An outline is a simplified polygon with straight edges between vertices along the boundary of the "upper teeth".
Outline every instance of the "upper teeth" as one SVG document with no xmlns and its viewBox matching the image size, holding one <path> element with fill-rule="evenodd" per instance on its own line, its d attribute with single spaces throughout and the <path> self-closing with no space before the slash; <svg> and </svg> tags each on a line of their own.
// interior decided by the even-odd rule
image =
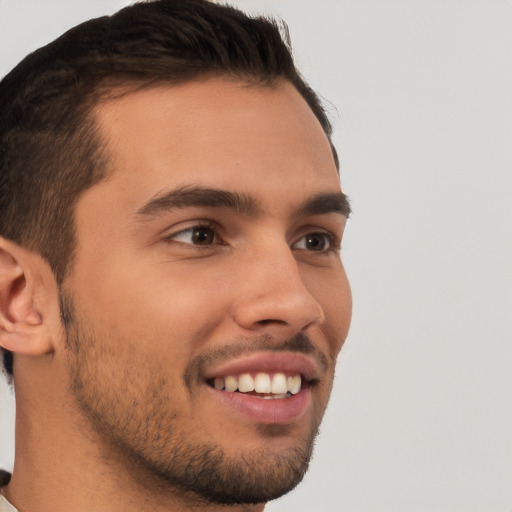
<svg viewBox="0 0 512 512">
<path fill-rule="evenodd" d="M 237 376 L 233 375 L 229 375 L 225 377 L 218 377 L 214 379 L 214 388 L 231 392 L 237 391 L 245 393 L 254 391 L 258 393 L 282 395 L 287 393 L 296 394 L 301 390 L 301 375 L 286 376 L 284 373 L 276 373 L 272 375 L 267 373 L 257 373 L 254 376 L 248 373 L 244 373 Z"/>
</svg>

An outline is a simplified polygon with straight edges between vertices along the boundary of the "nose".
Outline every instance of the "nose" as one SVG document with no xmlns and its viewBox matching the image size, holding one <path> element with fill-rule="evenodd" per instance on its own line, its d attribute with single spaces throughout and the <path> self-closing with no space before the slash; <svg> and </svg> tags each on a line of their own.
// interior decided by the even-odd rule
<svg viewBox="0 0 512 512">
<path fill-rule="evenodd" d="M 322 306 L 307 288 L 301 276 L 299 265 L 287 244 L 283 243 L 278 251 L 275 245 L 266 249 L 262 248 L 251 255 L 250 260 L 243 265 L 245 271 L 239 280 L 239 299 L 234 306 L 234 317 L 239 326 L 246 330 L 264 333 L 271 329 L 278 332 L 283 336 L 292 336 L 313 326 L 321 324 L 325 321 L 325 316 Z"/>
</svg>

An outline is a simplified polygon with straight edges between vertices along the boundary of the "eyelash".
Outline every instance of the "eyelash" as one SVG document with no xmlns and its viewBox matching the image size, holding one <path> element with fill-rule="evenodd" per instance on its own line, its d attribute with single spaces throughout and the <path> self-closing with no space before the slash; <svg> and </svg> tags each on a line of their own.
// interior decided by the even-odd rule
<svg viewBox="0 0 512 512">
<path fill-rule="evenodd" d="M 300 240 L 302 240 L 306 237 L 310 236 L 310 237 L 318 235 L 322 236 L 326 240 L 328 245 L 327 249 L 321 249 L 317 251 L 312 249 L 307 252 L 322 254 L 326 254 L 334 252 L 339 252 L 341 248 L 340 243 L 337 237 L 333 234 L 328 232 L 322 231 L 313 231 L 304 234 L 292 245 L 292 249 Z M 299 250 L 308 250 L 306 249 L 296 249 Z"/>
<path fill-rule="evenodd" d="M 181 230 L 166 237 L 165 238 L 166 241 L 179 243 L 188 246 L 196 250 L 211 250 L 213 245 L 227 245 L 221 242 L 215 242 L 214 240 L 220 238 L 218 234 L 219 228 L 214 222 L 208 221 L 198 221 L 198 222 L 185 229 Z M 327 242 L 327 248 L 318 250 L 309 250 L 305 248 L 297 249 L 295 250 L 301 250 L 322 255 L 328 254 L 334 252 L 338 253 L 341 249 L 340 242 L 337 236 L 329 232 L 316 230 L 305 233 L 291 245 L 292 250 L 296 244 L 308 236 L 312 237 L 319 235 L 323 237 Z M 202 229 L 210 229 L 212 232 L 213 238 L 212 242 L 203 245 L 187 242 L 181 242 L 176 240 L 177 237 L 184 234 L 189 233 L 193 235 L 194 230 L 199 230 Z"/>
<path fill-rule="evenodd" d="M 190 246 L 195 249 L 200 250 L 209 249 L 214 242 L 211 244 L 203 245 L 185 242 L 180 242 L 175 240 L 179 235 L 183 235 L 190 232 L 192 235 L 194 230 L 201 229 L 211 229 L 214 238 L 219 238 L 218 231 L 218 226 L 214 223 L 210 221 L 198 221 L 193 225 L 170 235 L 164 238 L 170 242 L 175 241 L 184 245 Z"/>
</svg>

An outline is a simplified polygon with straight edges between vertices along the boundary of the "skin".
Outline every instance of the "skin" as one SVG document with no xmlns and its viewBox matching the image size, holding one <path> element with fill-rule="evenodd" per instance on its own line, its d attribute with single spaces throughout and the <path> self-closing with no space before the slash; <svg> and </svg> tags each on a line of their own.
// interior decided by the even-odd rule
<svg viewBox="0 0 512 512">
<path fill-rule="evenodd" d="M 24 297 L 5 291 L 3 322 L 3 346 L 15 351 L 17 430 L 16 461 L 12 481 L 3 493 L 21 510 L 86 510 L 90 511 L 205 510 L 204 498 L 187 492 L 168 475 L 183 462 L 183 447 L 209 447 L 224 457 L 214 471 L 219 477 L 254 478 L 256 487 L 270 488 L 276 480 L 289 487 L 296 484 L 307 464 L 309 448 L 327 405 L 337 356 L 348 333 L 352 300 L 339 249 L 346 218 L 339 210 L 321 213 L 301 212 L 299 207 L 318 194 L 340 194 L 339 179 L 327 139 L 310 108 L 290 84 L 281 82 L 272 87 L 257 87 L 221 79 L 211 79 L 170 87 L 162 86 L 127 94 L 98 106 L 94 114 L 111 158 L 108 178 L 83 193 L 76 207 L 77 246 L 72 267 L 61 292 L 66 312 L 73 320 L 64 327 L 59 316 L 59 291 L 45 261 L 5 240 L 2 244 L 6 282 L 25 280 Z M 297 416 L 282 422 L 260 422 L 224 403 L 205 381 L 207 373 L 253 356 L 270 358 L 277 354 L 284 360 L 295 356 L 308 359 L 316 373 L 306 405 Z M 224 190 L 248 198 L 251 208 L 238 210 L 222 206 L 198 206 L 146 208 L 154 199 L 174 190 L 193 188 Z M 191 229 L 199 224 L 213 240 L 205 245 L 194 244 Z M 263 510 L 263 504 L 227 506 L 208 504 L 208 510 Z M 304 240 L 312 232 L 326 247 L 313 251 Z M 237 471 L 225 469 L 228 461 Z"/>
</svg>

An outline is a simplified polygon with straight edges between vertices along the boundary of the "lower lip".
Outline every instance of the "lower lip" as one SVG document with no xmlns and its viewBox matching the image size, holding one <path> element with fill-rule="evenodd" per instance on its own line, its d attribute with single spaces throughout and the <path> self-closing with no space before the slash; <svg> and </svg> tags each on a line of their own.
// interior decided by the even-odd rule
<svg viewBox="0 0 512 512">
<path fill-rule="evenodd" d="M 280 424 L 289 423 L 299 419 L 305 414 L 311 401 L 311 392 L 309 387 L 304 388 L 298 393 L 287 398 L 275 399 L 264 399 L 238 392 L 229 392 L 218 390 L 208 386 L 208 390 L 213 394 L 216 399 L 220 400 L 229 407 L 235 410 L 256 422 L 268 424 Z"/>
</svg>

